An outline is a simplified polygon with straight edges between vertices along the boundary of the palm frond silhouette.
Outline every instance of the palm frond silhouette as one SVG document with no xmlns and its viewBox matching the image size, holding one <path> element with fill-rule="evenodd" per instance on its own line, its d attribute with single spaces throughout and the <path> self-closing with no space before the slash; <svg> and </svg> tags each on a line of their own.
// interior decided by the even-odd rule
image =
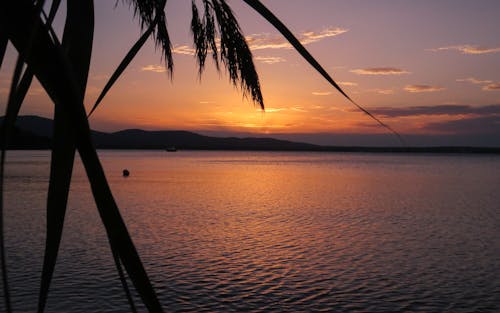
<svg viewBox="0 0 500 313">
<path fill-rule="evenodd" d="M 78 151 L 86 172 L 95 202 L 106 231 L 114 261 L 132 311 L 136 311 L 124 271 L 124 269 L 146 308 L 151 312 L 164 312 L 162 307 L 130 236 L 111 191 L 91 137 L 87 113 L 83 104 L 89 74 L 90 58 L 93 48 L 94 16 L 95 10 L 93 0 L 68 1 L 63 34 L 60 40 L 51 26 L 60 6 L 61 0 L 52 1 L 47 14 L 44 10 L 44 1 L 22 0 L 7 0 L 0 3 L 0 67 L 4 58 L 7 43 L 11 42 L 18 54 L 18 58 L 11 82 L 11 87 L 1 134 L 0 193 L 0 258 L 5 312 L 12 312 L 5 258 L 3 230 L 3 175 L 6 150 L 21 106 L 34 77 L 36 77 L 54 104 L 54 124 L 49 187 L 47 198 L 47 218 L 45 251 L 38 304 L 38 312 L 44 311 L 60 245 L 75 155 Z M 192 14 L 191 29 L 200 76 L 202 74 L 209 54 L 219 70 L 223 68 L 228 74 L 231 82 L 264 110 L 264 101 L 259 80 L 248 44 L 228 3 L 224 0 L 204 0 L 197 2 L 193 0 L 191 4 Z M 89 114 L 97 109 L 108 92 L 149 38 L 153 39 L 156 45 L 160 49 L 167 69 L 171 74 L 174 68 L 172 46 L 166 24 L 166 0 L 125 0 L 121 2 L 131 7 L 142 26 L 143 34 L 125 55 L 105 86 Z M 329 75 L 280 20 L 258 0 L 243 0 L 252 8 L 270 22 L 315 69 L 340 93 L 380 124 L 398 134 L 352 100 Z"/>
</svg>

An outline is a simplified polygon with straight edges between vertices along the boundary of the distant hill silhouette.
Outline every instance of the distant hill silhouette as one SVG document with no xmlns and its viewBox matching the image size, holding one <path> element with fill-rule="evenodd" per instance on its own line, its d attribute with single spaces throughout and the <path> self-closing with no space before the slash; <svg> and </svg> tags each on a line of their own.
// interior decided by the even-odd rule
<svg viewBox="0 0 500 313">
<path fill-rule="evenodd" d="M 12 136 L 9 142 L 8 149 L 49 149 L 51 144 L 50 139 L 44 136 L 39 136 L 35 134 L 30 131 L 24 130 L 16 126 L 14 129 Z M 2 139 L 4 134 L 0 134 Z M 3 124 L 3 119 L 0 123 L 0 126 L 2 122 Z"/>
<path fill-rule="evenodd" d="M 91 131 L 96 147 L 102 149 L 164 149 L 168 147 L 174 146 L 178 149 L 230 150 L 315 150 L 320 148 L 320 146 L 304 143 L 298 143 L 284 140 L 280 140 L 269 138 L 238 138 L 234 137 L 222 138 L 199 135 L 195 133 L 186 131 L 148 131 L 137 129 L 129 129 L 112 133 L 108 133 L 96 131 Z M 35 142 L 39 142 L 40 148 L 44 148 L 48 147 L 52 133 L 53 124 L 51 119 L 44 118 L 36 116 L 19 116 L 16 122 L 16 127 L 23 133 L 26 138 L 30 137 L 33 142 L 26 148 L 36 148 Z M 14 138 L 11 147 L 23 148 L 17 143 L 18 139 Z M 3 123 L 3 117 L 0 117 L 0 124 Z"/>
<path fill-rule="evenodd" d="M 165 149 L 170 146 L 178 149 L 203 150 L 251 150 L 274 151 L 321 151 L 344 152 L 379 152 L 404 153 L 500 153 L 500 148 L 466 147 L 453 146 L 433 147 L 382 147 L 338 146 L 325 146 L 281 140 L 270 138 L 259 138 L 249 137 L 245 138 L 227 137 L 223 138 L 206 136 L 186 131 L 148 131 L 137 129 L 129 129 L 111 133 L 92 131 L 94 142 L 97 148 L 102 149 Z M 9 146 L 10 149 L 45 149 L 50 148 L 51 137 L 53 124 L 51 119 L 34 116 L 19 116 L 16 125 L 16 130 Z M 3 122 L 3 117 L 0 117 L 0 126 Z"/>
</svg>

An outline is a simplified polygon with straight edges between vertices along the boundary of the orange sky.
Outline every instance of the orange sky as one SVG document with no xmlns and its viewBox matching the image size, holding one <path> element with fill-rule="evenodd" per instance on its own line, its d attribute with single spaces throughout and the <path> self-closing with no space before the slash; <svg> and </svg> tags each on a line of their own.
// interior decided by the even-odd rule
<svg viewBox="0 0 500 313">
<path fill-rule="evenodd" d="M 283 20 L 324 67 L 352 98 L 403 134 L 496 134 L 500 135 L 500 42 L 498 37 L 500 4 L 497 0 L 470 1 L 466 0 L 420 1 L 302 0 L 278 1 L 262 1 Z M 105 99 L 92 118 L 91 125 L 98 130 L 111 131 L 127 128 L 162 129 L 181 129 L 216 133 L 295 134 L 299 133 L 366 134 L 387 132 L 367 116 L 361 113 L 340 95 L 295 52 L 274 29 L 242 2 L 230 1 L 253 52 L 265 99 L 266 112 L 262 112 L 230 84 L 225 73 L 218 74 L 209 63 L 200 83 L 194 58 L 189 30 L 190 16 L 190 0 L 169 0 L 167 7 L 168 26 L 174 47 L 175 70 L 172 82 L 164 71 L 160 56 L 151 43 L 144 48 Z M 96 1 L 96 23 L 95 46 L 85 104 L 90 107 L 116 66 L 141 33 L 140 29 L 129 8 L 121 4 L 114 8 L 115 1 Z M 34 85 L 21 113 L 52 117 L 52 105 L 39 86 Z M 10 48 L 7 60 L 0 73 L 0 98 L 3 111 L 15 55 Z M 60 26 L 64 17 L 59 15 Z"/>
</svg>

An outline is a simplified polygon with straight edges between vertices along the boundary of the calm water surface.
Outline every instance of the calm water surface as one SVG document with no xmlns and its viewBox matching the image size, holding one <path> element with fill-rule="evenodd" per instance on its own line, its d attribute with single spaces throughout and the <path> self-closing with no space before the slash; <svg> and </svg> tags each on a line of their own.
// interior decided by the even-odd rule
<svg viewBox="0 0 500 313">
<path fill-rule="evenodd" d="M 279 311 L 292 312 L 500 312 L 500 156 L 492 156 L 245 152 L 226 152 L 100 151 L 101 157 L 112 189 L 149 274 L 167 311 L 202 312 Z M 49 297 L 47 312 L 127 312 L 128 308 L 114 265 L 105 234 L 80 163 L 77 161 L 59 259 Z M 49 152 L 11 151 L 8 158 L 5 191 L 5 216 L 9 271 L 16 312 L 34 312 L 43 255 L 44 235 L 44 215 L 49 168 Z M 121 176 L 122 168 L 128 168 L 132 175 L 127 178 Z"/>
</svg>

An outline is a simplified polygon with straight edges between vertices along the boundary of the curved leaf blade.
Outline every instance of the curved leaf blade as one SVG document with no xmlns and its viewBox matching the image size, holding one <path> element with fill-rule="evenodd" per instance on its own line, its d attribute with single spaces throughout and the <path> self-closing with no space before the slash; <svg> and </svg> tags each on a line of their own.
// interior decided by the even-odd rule
<svg viewBox="0 0 500 313">
<path fill-rule="evenodd" d="M 61 47 L 54 44 L 48 33 L 41 32 L 35 42 L 36 54 L 32 54 L 26 61 L 55 104 L 64 108 L 65 115 L 74 128 L 76 136 L 76 144 L 87 174 L 96 203 L 111 244 L 116 248 L 121 260 L 144 303 L 150 312 L 159 312 L 163 311 L 150 281 L 112 195 L 102 167 L 91 139 L 90 130 L 83 103 L 78 100 L 78 88 L 70 62 Z M 15 48 L 19 51 L 23 51 L 27 44 L 26 35 L 34 23 L 41 24 L 40 18 L 34 21 L 27 18 L 24 13 L 31 5 L 31 0 L 19 0 L 15 1 L 0 2 L 0 26 L 4 27 Z"/>
<path fill-rule="evenodd" d="M 66 119 L 60 107 L 55 107 L 52 147 L 51 165 L 49 185 L 47 200 L 46 223 L 46 240 L 38 303 L 38 313 L 44 312 L 45 307 L 52 278 L 55 267 L 62 235 L 67 205 L 69 190 L 74 162 L 75 152 L 74 136 L 71 127 Z"/>
<path fill-rule="evenodd" d="M 108 92 L 121 75 L 143 46 L 153 31 L 155 26 L 154 22 L 132 47 L 130 50 L 121 62 L 108 81 L 98 97 L 89 114 L 88 113 L 89 118 L 97 108 Z"/>
<path fill-rule="evenodd" d="M 0 30 L 0 69 L 1 69 L 7 46 L 8 40 L 7 36 Z"/>
<path fill-rule="evenodd" d="M 72 174 L 76 148 L 74 132 L 61 107 L 56 106 L 54 116 L 53 141 L 49 185 L 47 198 L 46 221 L 46 237 L 45 248 L 38 302 L 38 313 L 44 312 L 50 286 L 56 263 L 62 235 Z M 88 74 L 92 47 L 94 22 L 93 15 L 93 1 L 69 1 L 67 8 L 67 15 L 63 38 L 63 45 L 66 49 L 67 53 L 79 82 L 80 92 L 79 99 L 83 101 Z M 51 23 L 57 12 L 60 1 L 53 1 L 46 26 L 51 28 Z"/>
<path fill-rule="evenodd" d="M 52 25 L 52 23 L 59 9 L 59 8 L 61 1 L 62 0 L 53 0 L 51 6 L 47 20 L 47 25 Z"/>
<path fill-rule="evenodd" d="M 377 123 L 396 135 L 400 142 L 404 144 L 404 142 L 400 134 L 379 119 L 367 110 L 358 104 L 344 92 L 344 91 L 332 78 L 292 33 L 271 11 L 258 0 L 242 0 L 256 11 L 279 31 L 311 66 L 315 69 L 340 93 L 360 110 L 377 122 Z"/>
<path fill-rule="evenodd" d="M 26 49 L 19 53 L 14 72 L 11 84 L 4 122 L 1 128 L 1 132 L 0 181 L 0 270 L 2 274 L 2 282 L 4 293 L 5 308 L 8 313 L 12 312 L 12 306 L 11 304 L 5 253 L 4 236 L 3 205 L 3 195 L 4 173 L 5 162 L 7 145 L 19 111 L 19 109 L 30 86 L 32 81 L 33 75 L 30 71 L 26 70 L 22 78 L 21 77 L 25 60 L 32 52 L 34 40 L 38 32 L 38 26 L 33 26 L 27 31 L 28 39 L 26 45 Z M 0 66 L 3 61 L 5 53 L 6 46 L 8 39 L 8 34 L 3 28 L 0 37 Z M 44 1 L 41 0 L 24 13 L 32 18 L 36 17 L 41 12 Z"/>
</svg>

